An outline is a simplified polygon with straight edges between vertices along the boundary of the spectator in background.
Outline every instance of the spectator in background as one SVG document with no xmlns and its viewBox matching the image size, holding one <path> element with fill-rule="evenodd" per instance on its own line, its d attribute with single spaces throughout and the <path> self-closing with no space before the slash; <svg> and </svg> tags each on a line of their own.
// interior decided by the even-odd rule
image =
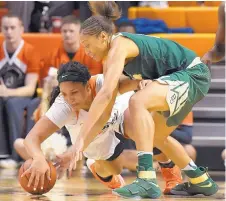
<svg viewBox="0 0 226 201">
<path fill-rule="evenodd" d="M 7 135 L 9 139 L 9 146 L 12 151 L 12 156 L 8 159 L 0 161 L 0 167 L 7 168 L 18 166 L 17 165 L 18 156 L 13 148 L 13 144 L 16 139 L 22 136 L 25 123 L 24 118 L 25 109 L 27 114 L 26 133 L 28 133 L 30 128 L 35 124 L 31 118 L 34 111 L 39 103 L 37 99 L 33 100 L 37 84 L 40 68 L 39 64 L 40 60 L 33 47 L 22 39 L 22 35 L 24 31 L 23 23 L 18 16 L 10 14 L 2 17 L 1 27 L 4 38 L 0 51 L 0 77 L 1 81 L 0 90 L 0 98 L 1 102 L 0 107 L 5 108 L 7 119 L 3 113 L 0 114 L 0 125 L 6 125 L 9 127 L 4 130 L 8 134 L 0 133 L 0 135 Z"/>
<path fill-rule="evenodd" d="M 61 33 L 62 37 L 62 42 L 60 46 L 44 58 L 44 60 L 41 71 L 41 82 L 44 80 L 44 84 L 42 96 L 42 101 L 39 107 L 36 111 L 34 116 L 35 116 L 36 121 L 47 111 L 49 107 L 49 103 L 48 98 L 50 95 L 54 86 L 55 86 L 56 80 L 47 79 L 43 79 L 48 76 L 52 76 L 56 78 L 56 70 L 53 76 L 53 68 L 57 69 L 62 63 L 66 63 L 70 61 L 77 61 L 84 65 L 88 67 L 91 75 L 99 74 L 103 73 L 103 68 L 101 62 L 97 62 L 93 59 L 85 54 L 84 48 L 80 44 L 79 36 L 80 28 L 81 24 L 79 19 L 74 16 L 70 15 L 63 18 L 62 21 Z M 63 127 L 62 130 L 63 135 L 66 136 L 69 141 L 68 144 L 70 144 L 69 135 L 65 127 Z"/>
<path fill-rule="evenodd" d="M 45 57 L 43 66 L 41 70 L 41 78 L 47 77 L 50 67 L 53 67 L 58 68 L 62 63 L 66 63 L 71 60 L 72 61 L 77 61 L 83 64 L 88 67 L 91 75 L 93 75 L 98 74 L 103 72 L 102 63 L 98 62 L 97 62 L 93 59 L 85 54 L 84 48 L 80 45 L 79 35 L 80 29 L 81 23 L 80 25 L 80 20 L 74 16 L 67 16 L 62 19 L 61 36 L 62 34 L 62 43 L 57 49 L 53 50 L 50 54 Z"/>
</svg>

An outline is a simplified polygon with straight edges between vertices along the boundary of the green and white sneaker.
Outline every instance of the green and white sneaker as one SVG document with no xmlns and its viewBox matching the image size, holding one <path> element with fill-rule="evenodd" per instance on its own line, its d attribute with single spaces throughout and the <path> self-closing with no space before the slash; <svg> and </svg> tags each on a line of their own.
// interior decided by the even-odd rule
<svg viewBox="0 0 226 201">
<path fill-rule="evenodd" d="M 203 167 L 199 167 L 200 170 L 204 172 L 203 173 L 201 176 L 194 178 L 189 178 L 191 182 L 187 182 L 180 184 L 179 184 L 172 189 L 171 188 L 171 193 L 175 195 L 183 195 L 187 196 L 201 194 L 208 196 L 215 194 L 218 190 L 218 186 L 210 177 L 207 172 L 207 169 Z"/>
<path fill-rule="evenodd" d="M 143 167 L 138 167 L 137 174 L 137 179 L 131 184 L 125 186 L 121 188 L 118 188 L 113 190 L 113 194 L 120 195 L 118 196 L 129 198 L 135 197 L 148 198 L 157 198 L 161 196 L 161 191 L 157 183 L 156 178 L 156 174 L 154 169 L 152 168 L 150 168 L 147 170 L 145 172 Z"/>
</svg>

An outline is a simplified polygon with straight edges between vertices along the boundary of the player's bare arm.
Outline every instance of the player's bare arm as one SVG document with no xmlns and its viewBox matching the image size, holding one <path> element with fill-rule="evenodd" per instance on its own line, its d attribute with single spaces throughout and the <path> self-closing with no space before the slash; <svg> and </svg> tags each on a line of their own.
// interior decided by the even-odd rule
<svg viewBox="0 0 226 201">
<path fill-rule="evenodd" d="M 133 58 L 139 54 L 139 50 L 137 46 L 131 40 L 119 37 L 113 41 L 105 63 L 106 68 L 105 78 L 103 86 L 95 98 L 90 108 L 88 118 L 83 127 L 80 133 L 80 137 L 84 140 L 84 145 L 83 149 L 85 149 L 95 136 L 100 133 L 110 116 L 111 111 L 114 103 L 115 98 L 117 94 L 116 91 L 119 81 L 121 75 L 124 67 L 125 62 L 127 58 Z"/>
<path fill-rule="evenodd" d="M 215 43 L 213 47 L 210 51 L 206 53 L 202 59 L 202 61 L 208 65 L 209 65 L 213 62 L 217 62 L 224 58 L 225 52 L 225 3 L 223 2 L 220 6 L 218 10 L 218 27 L 215 40 Z"/>
<path fill-rule="evenodd" d="M 41 150 L 41 143 L 46 139 L 53 133 L 60 129 L 46 117 L 44 116 L 38 121 L 30 132 L 25 139 L 24 142 L 25 147 L 30 156 L 34 159 L 33 160 L 32 164 L 29 169 L 26 170 L 22 175 L 22 177 L 26 175 L 31 174 L 28 184 L 29 186 L 32 184 L 33 180 L 35 181 L 34 188 L 37 188 L 39 181 L 42 187 L 44 186 L 44 178 L 46 173 L 48 179 L 50 180 L 50 171 L 48 163 L 46 161 L 42 151 Z"/>
</svg>

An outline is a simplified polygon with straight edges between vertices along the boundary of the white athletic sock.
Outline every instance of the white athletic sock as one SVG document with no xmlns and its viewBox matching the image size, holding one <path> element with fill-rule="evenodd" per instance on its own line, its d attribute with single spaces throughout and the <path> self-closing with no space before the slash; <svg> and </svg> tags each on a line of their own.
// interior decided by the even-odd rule
<svg viewBox="0 0 226 201">
<path fill-rule="evenodd" d="M 163 162 L 159 162 L 159 163 L 164 164 L 168 164 L 172 161 L 170 159 L 167 161 Z"/>
<path fill-rule="evenodd" d="M 197 167 L 193 160 L 191 160 L 188 165 L 184 168 L 182 170 L 188 171 L 186 170 L 196 170 L 197 168 Z"/>
<path fill-rule="evenodd" d="M 153 155 L 153 152 L 150 152 L 138 151 L 137 154 L 138 157 L 144 155 L 144 154 L 148 154 Z"/>
</svg>

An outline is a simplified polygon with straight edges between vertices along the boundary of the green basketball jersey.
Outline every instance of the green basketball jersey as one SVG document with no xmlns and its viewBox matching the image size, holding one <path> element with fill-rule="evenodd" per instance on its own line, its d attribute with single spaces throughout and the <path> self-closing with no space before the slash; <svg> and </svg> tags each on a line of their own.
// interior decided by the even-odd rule
<svg viewBox="0 0 226 201">
<path fill-rule="evenodd" d="M 177 71 L 185 69 L 196 57 L 196 54 L 192 51 L 173 41 L 161 38 L 139 34 L 124 33 L 123 31 L 122 35 L 130 39 L 138 46 L 139 50 L 139 55 L 125 65 L 123 73 L 131 78 L 139 79 L 143 78 L 144 79 L 156 79 L 162 76 L 170 74 Z"/>
</svg>

